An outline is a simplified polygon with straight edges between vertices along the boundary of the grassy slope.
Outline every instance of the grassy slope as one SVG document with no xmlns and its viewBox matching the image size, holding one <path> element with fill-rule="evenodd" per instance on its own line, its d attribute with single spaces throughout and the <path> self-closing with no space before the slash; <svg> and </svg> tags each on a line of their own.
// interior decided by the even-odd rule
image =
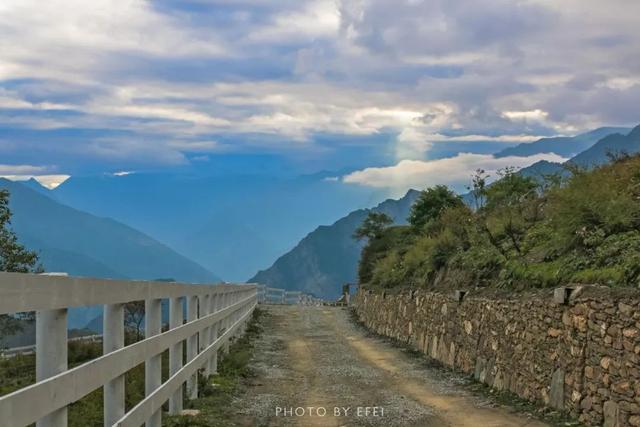
<svg viewBox="0 0 640 427">
<path fill-rule="evenodd" d="M 477 212 L 464 208 L 446 211 L 438 218 L 433 219 L 427 229 L 418 231 L 407 228 L 392 228 L 378 241 L 371 242 L 363 253 L 360 281 L 375 286 L 385 287 L 404 286 L 498 286 L 508 288 L 547 287 L 565 283 L 598 283 L 613 286 L 640 286 L 640 160 L 636 155 L 590 171 L 578 171 L 564 184 L 548 188 L 541 194 L 537 183 L 529 178 L 514 174 L 510 183 L 493 185 L 488 189 L 486 206 Z"/>
</svg>

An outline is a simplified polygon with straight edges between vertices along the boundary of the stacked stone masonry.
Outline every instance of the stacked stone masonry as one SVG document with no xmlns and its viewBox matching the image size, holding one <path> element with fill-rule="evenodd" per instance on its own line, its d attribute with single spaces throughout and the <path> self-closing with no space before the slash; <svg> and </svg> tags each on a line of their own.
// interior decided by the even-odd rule
<svg viewBox="0 0 640 427">
<path fill-rule="evenodd" d="M 619 290 L 593 286 L 579 288 L 568 294 L 564 304 L 550 291 L 504 295 L 479 291 L 439 293 L 422 290 L 404 290 L 394 293 L 361 289 L 353 300 L 356 313 L 365 326 L 379 334 L 399 340 L 448 366 L 474 375 L 476 379 L 498 390 L 508 390 L 523 398 L 566 411 L 587 425 L 611 427 L 640 426 L 640 292 L 633 290 Z"/>
</svg>

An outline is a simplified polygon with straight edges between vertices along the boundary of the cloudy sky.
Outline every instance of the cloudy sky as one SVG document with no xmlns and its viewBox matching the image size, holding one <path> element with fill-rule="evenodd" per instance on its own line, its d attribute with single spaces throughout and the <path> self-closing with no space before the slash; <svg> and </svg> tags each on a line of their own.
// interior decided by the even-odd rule
<svg viewBox="0 0 640 427">
<path fill-rule="evenodd" d="M 603 125 L 632 125 L 639 121 L 640 89 L 640 1 L 632 0 L 49 0 L 1 0 L 0 5 L 0 174 L 10 176 L 88 174 L 136 170 L 171 170 L 216 168 L 229 158 L 238 172 L 252 172 L 266 161 L 306 173 L 322 170 L 344 170 L 344 181 L 382 187 L 389 176 L 402 186 L 416 177 L 431 180 L 455 170 L 499 166 L 490 154 L 511 143 L 532 141 L 542 136 L 573 134 Z M 539 159 L 515 159 L 510 164 L 525 165 Z"/>
</svg>

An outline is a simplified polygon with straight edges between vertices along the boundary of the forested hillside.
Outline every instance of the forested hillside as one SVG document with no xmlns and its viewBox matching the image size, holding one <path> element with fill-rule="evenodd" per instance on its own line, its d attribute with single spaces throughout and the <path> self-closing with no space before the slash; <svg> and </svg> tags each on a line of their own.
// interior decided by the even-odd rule
<svg viewBox="0 0 640 427">
<path fill-rule="evenodd" d="M 569 174 L 547 176 L 543 181 L 521 174 L 511 169 L 503 170 L 501 179 L 489 186 L 481 173 L 473 178 L 472 207 L 460 202 L 444 204 L 442 198 L 433 197 L 437 189 L 430 189 L 423 193 L 413 208 L 412 225 L 387 227 L 378 237 L 371 239 L 363 251 L 359 274 L 359 282 L 380 287 L 411 286 L 438 287 L 493 286 L 510 288 L 547 287 L 570 283 L 596 283 L 614 286 L 640 286 L 640 156 L 618 155 L 613 163 L 590 170 L 571 164 L 567 165 Z M 459 197 L 449 191 L 448 202 Z"/>
<path fill-rule="evenodd" d="M 357 275 L 357 266 L 362 244 L 352 238 L 354 231 L 371 211 L 388 215 L 397 224 L 405 224 L 410 207 L 417 197 L 418 191 L 411 190 L 400 200 L 388 200 L 371 209 L 361 209 L 353 212 L 329 226 L 321 226 L 309 234 L 290 251 L 281 257 L 268 269 L 259 272 L 249 281 L 266 284 L 273 287 L 281 287 L 292 290 L 298 289 L 324 298 L 334 298 L 338 296 L 342 285 L 349 282 L 355 282 Z"/>
</svg>

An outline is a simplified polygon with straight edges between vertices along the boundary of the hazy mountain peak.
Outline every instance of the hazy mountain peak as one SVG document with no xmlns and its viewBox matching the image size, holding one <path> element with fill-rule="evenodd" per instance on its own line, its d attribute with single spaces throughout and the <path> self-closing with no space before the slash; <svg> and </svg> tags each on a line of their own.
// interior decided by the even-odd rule
<svg viewBox="0 0 640 427">
<path fill-rule="evenodd" d="M 628 137 L 633 138 L 635 139 L 640 138 L 640 125 L 637 125 L 628 135 Z"/>
<path fill-rule="evenodd" d="M 370 211 L 382 212 L 393 218 L 397 224 L 405 224 L 411 207 L 419 195 L 419 191 L 411 189 L 400 200 L 388 199 L 369 209 L 357 209 L 330 225 L 319 226 L 298 243 L 294 248 L 279 258 L 270 268 L 258 272 L 250 281 L 293 290 L 297 289 L 323 297 L 334 298 L 339 294 L 341 285 L 356 281 L 357 266 L 363 244 L 351 238 L 355 229 L 360 226 Z"/>
<path fill-rule="evenodd" d="M 10 191 L 10 206 L 13 213 L 12 226 L 21 242 L 28 248 L 39 253 L 41 262 L 47 271 L 64 271 L 72 275 L 111 278 L 154 279 L 160 277 L 173 277 L 181 281 L 202 283 L 217 281 L 217 277 L 198 264 L 184 257 L 165 245 L 130 227 L 108 218 L 100 218 L 60 203 L 42 192 L 47 190 L 32 189 L 33 182 L 14 182 L 0 178 L 0 187 Z"/>
<path fill-rule="evenodd" d="M 585 167 L 591 167 L 607 163 L 610 159 L 610 155 L 631 154 L 635 154 L 640 152 L 640 125 L 628 132 L 618 133 L 611 134 L 601 139 L 591 147 L 572 158 L 569 162 L 575 164 Z"/>
<path fill-rule="evenodd" d="M 629 128 L 619 127 L 603 127 L 574 136 L 563 136 L 543 138 L 533 142 L 524 143 L 511 147 L 506 148 L 495 154 L 496 157 L 521 156 L 525 157 L 543 153 L 555 153 L 563 157 L 568 158 L 573 156 L 587 149 L 608 135 L 618 133 L 627 134 L 630 130 Z"/>
</svg>

